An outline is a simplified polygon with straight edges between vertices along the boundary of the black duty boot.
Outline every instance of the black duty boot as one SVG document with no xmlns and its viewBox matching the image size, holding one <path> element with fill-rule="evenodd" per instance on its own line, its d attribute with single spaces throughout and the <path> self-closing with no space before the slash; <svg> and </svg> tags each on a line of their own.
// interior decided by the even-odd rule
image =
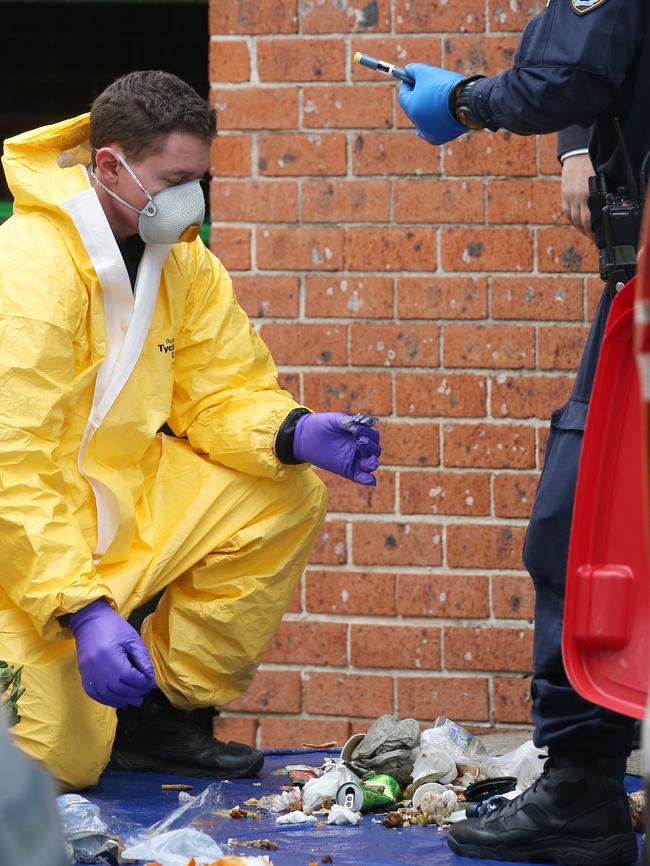
<svg viewBox="0 0 650 866">
<path fill-rule="evenodd" d="M 562 864 L 569 866 L 614 866 L 637 863 L 637 838 L 632 828 L 624 782 L 625 759 L 586 759 L 584 763 L 554 753 L 546 762 L 542 775 L 518 797 L 485 816 L 466 820 L 453 826 L 448 833 L 449 847 L 458 855 L 489 860 Z"/>
<path fill-rule="evenodd" d="M 186 775 L 226 778 L 249 777 L 257 775 L 263 766 L 264 757 L 262 752 L 249 746 L 233 742 L 224 743 L 214 738 L 201 713 L 176 709 L 159 690 L 155 689 L 146 696 L 141 707 L 129 707 L 118 710 L 118 724 L 111 760 L 111 767 L 134 771 L 148 771 Z"/>
</svg>

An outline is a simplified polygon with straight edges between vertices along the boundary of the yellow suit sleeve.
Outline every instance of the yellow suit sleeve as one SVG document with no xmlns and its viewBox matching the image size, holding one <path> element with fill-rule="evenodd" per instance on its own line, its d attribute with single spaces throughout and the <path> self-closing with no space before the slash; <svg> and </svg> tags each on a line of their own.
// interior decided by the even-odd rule
<svg viewBox="0 0 650 866">
<path fill-rule="evenodd" d="M 277 382 L 277 370 L 270 353 L 236 300 L 230 277 L 221 262 L 198 241 L 195 246 L 196 261 L 182 331 L 176 342 L 174 392 L 169 426 L 179 435 L 186 435 L 195 449 L 208 455 L 212 461 L 255 476 L 280 478 L 307 469 L 306 465 L 284 465 L 276 457 L 273 448 L 276 433 L 288 414 L 300 406 Z"/>
<path fill-rule="evenodd" d="M 110 594 L 96 574 L 91 551 L 67 503 L 63 476 L 57 461 L 60 434 L 73 391 L 75 371 L 72 337 L 62 325 L 27 316 L 25 296 L 30 297 L 32 309 L 40 315 L 43 307 L 34 291 L 30 294 L 26 285 L 8 285 L 5 280 L 0 288 L 0 509 L 0 587 L 16 606 L 29 615 L 37 631 L 44 637 L 55 637 L 61 629 L 56 617 L 76 610 L 96 599 Z"/>
</svg>

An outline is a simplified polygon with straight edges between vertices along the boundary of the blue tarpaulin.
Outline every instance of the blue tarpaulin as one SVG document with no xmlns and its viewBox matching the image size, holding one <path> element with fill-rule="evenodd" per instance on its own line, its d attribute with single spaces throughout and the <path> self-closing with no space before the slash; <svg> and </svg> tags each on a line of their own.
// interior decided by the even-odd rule
<svg viewBox="0 0 650 866">
<path fill-rule="evenodd" d="M 320 863 L 323 855 L 330 854 L 334 866 L 463 866 L 479 866 L 494 862 L 463 858 L 453 855 L 446 843 L 446 833 L 434 826 L 387 829 L 367 813 L 359 826 L 305 826 L 283 827 L 275 824 L 276 814 L 262 811 L 262 819 L 209 816 L 197 828 L 214 838 L 226 853 L 255 855 L 268 854 L 275 866 L 305 866 L 312 862 Z M 111 831 L 126 839 L 171 813 L 179 804 L 177 791 L 162 791 L 161 783 L 185 783 L 193 785 L 192 794 L 199 794 L 214 779 L 109 770 L 103 774 L 97 787 L 83 793 L 86 797 L 100 806 L 103 818 Z M 229 809 L 237 805 L 249 810 L 243 803 L 250 798 L 279 792 L 282 785 L 289 784 L 286 776 L 272 773 L 292 763 L 319 766 L 330 752 L 299 750 L 267 753 L 264 769 L 258 778 L 222 782 L 224 808 Z M 232 837 L 247 840 L 267 838 L 277 842 L 278 848 L 274 851 L 228 847 L 227 840 Z M 641 778 L 627 776 L 628 791 L 642 788 Z"/>
</svg>

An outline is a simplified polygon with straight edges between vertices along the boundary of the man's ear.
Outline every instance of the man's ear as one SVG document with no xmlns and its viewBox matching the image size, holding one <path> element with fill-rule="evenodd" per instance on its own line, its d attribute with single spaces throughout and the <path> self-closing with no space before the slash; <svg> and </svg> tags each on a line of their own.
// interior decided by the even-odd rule
<svg viewBox="0 0 650 866">
<path fill-rule="evenodd" d="M 119 161 L 115 155 L 114 150 L 109 147 L 101 147 L 95 153 L 95 169 L 96 173 L 101 180 L 106 183 L 115 183 L 118 178 L 118 172 L 120 165 Z"/>
</svg>

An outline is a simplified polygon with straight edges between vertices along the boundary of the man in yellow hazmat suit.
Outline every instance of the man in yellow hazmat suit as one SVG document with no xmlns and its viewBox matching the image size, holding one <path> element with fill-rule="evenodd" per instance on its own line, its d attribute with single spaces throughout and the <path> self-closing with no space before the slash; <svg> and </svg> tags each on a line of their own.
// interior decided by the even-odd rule
<svg viewBox="0 0 650 866">
<path fill-rule="evenodd" d="M 107 762 L 115 733 L 117 708 L 126 715 L 126 766 L 221 775 L 251 775 L 261 768 L 262 754 L 245 745 L 219 742 L 192 729 L 190 709 L 226 704 L 245 691 L 288 603 L 317 536 L 326 508 L 326 491 L 309 464 L 328 469 L 362 484 L 374 484 L 380 448 L 372 417 L 310 412 L 279 387 L 273 360 L 236 301 L 227 271 L 196 236 L 205 210 L 199 180 L 208 170 L 215 110 L 177 77 L 161 72 L 137 72 L 118 79 L 97 98 L 88 114 L 6 140 L 2 162 L 15 201 L 13 214 L 0 231 L 0 659 L 24 665 L 20 724 L 13 730 L 20 748 L 45 764 L 64 787 L 83 787 L 95 782 Z M 127 622 L 129 614 L 162 591 L 162 598 L 139 632 Z M 174 437 L 156 432 L 168 422 Z M 145 720 L 137 734 L 137 713 Z"/>
</svg>

